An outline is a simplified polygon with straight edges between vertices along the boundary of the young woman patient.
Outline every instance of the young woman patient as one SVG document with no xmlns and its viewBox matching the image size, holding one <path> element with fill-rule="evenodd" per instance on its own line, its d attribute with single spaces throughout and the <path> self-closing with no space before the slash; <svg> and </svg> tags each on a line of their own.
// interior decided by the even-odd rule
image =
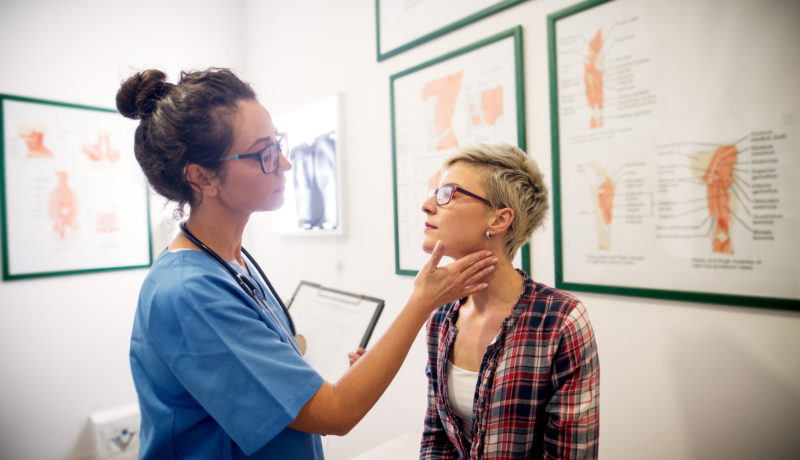
<svg viewBox="0 0 800 460">
<path fill-rule="evenodd" d="M 548 207 L 547 191 L 537 165 L 519 148 L 508 145 L 478 145 L 462 149 L 446 161 L 438 186 L 421 208 L 427 214 L 423 249 L 430 253 L 438 240 L 445 244 L 445 255 L 456 259 L 479 249 L 490 249 L 499 259 L 494 273 L 488 279 L 489 288 L 435 309 L 427 324 L 428 362 L 428 402 L 420 458 L 498 459 L 517 458 L 597 458 L 599 417 L 599 363 L 593 330 L 583 304 L 574 296 L 534 281 L 526 272 L 512 267 L 515 254 L 542 222 Z"/>
</svg>

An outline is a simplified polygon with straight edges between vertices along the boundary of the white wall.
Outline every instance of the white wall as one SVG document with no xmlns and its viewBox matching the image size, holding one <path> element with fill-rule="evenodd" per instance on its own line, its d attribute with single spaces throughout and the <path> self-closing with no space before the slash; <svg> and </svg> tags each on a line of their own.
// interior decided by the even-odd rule
<svg viewBox="0 0 800 460">
<path fill-rule="evenodd" d="M 224 1 L 117 1 L 3 0 L 0 4 L 0 92 L 109 107 L 120 81 L 138 68 L 160 67 L 174 77 L 179 69 L 216 65 L 234 67 L 253 84 L 263 103 L 276 116 L 340 90 L 344 98 L 344 235 L 308 238 L 271 235 L 269 214 L 254 217 L 245 240 L 285 298 L 302 278 L 384 298 L 387 304 L 379 330 L 398 312 L 411 289 L 411 278 L 394 275 L 394 254 L 389 106 L 389 75 L 517 24 L 523 24 L 528 147 L 545 172 L 551 170 L 545 15 L 574 3 L 569 0 L 532 0 L 378 64 L 375 60 L 373 0 Z M 791 458 L 800 446 L 794 435 L 800 425 L 800 317 L 797 313 L 578 293 L 589 310 L 596 331 L 601 360 L 601 458 L 609 459 Z M 0 283 L 0 459 L 82 458 L 88 449 L 84 422 L 91 411 L 135 398 L 126 356 L 131 322 L 143 269 Z M 405 432 L 419 431 L 425 406 L 424 347 L 421 334 L 404 367 L 381 401 L 346 438 L 327 437 L 330 459 L 349 458 Z M 533 238 L 533 274 L 540 282 L 554 284 L 552 221 Z"/>
<path fill-rule="evenodd" d="M 28 460 L 88 457 L 92 446 L 86 424 L 89 413 L 136 399 L 128 362 L 129 339 L 139 287 L 147 271 L 131 270 L 0 283 L 0 458 Z M 191 0 L 86 1 L 2 0 L 0 7 L 0 89 L 2 93 L 114 108 L 115 94 L 122 80 L 137 70 L 153 67 L 164 69 L 174 80 L 179 69 L 217 66 L 243 67 L 243 2 L 224 0 L 195 1 Z"/>
</svg>

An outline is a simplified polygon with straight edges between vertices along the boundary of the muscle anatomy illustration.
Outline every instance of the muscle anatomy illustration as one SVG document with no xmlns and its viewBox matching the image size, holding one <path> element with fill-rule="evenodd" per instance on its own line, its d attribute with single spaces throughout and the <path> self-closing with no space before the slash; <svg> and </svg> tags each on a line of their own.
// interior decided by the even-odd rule
<svg viewBox="0 0 800 460">
<path fill-rule="evenodd" d="M 105 133 L 98 134 L 98 140 L 95 144 L 84 145 L 82 148 L 83 153 L 87 155 L 90 160 L 94 162 L 114 162 L 118 161 L 120 157 L 120 150 L 112 148 L 109 134 Z"/>
<path fill-rule="evenodd" d="M 613 205 L 616 186 L 609 176 L 604 168 L 596 163 L 593 163 L 592 166 L 599 179 L 599 184 L 592 185 L 590 189 L 593 203 L 595 222 L 598 238 L 598 249 L 605 250 L 611 249 L 609 227 L 613 218 Z"/>
<path fill-rule="evenodd" d="M 712 150 L 696 153 L 689 156 L 690 168 L 695 176 L 705 188 L 705 198 L 708 214 L 711 220 L 712 253 L 729 254 L 734 253 L 731 237 L 731 228 L 739 207 L 739 202 L 734 190 L 736 183 L 736 173 L 735 168 L 739 160 L 740 150 L 734 145 L 726 144 Z"/>
<path fill-rule="evenodd" d="M 44 145 L 44 131 L 40 129 L 30 129 L 19 133 L 19 136 L 26 142 L 27 150 L 28 148 L 27 158 L 51 158 L 54 156 L 51 150 Z"/>
<path fill-rule="evenodd" d="M 119 223 L 118 216 L 116 212 L 101 212 L 96 214 L 96 232 L 109 234 L 110 233 L 115 233 L 119 231 Z"/>
<path fill-rule="evenodd" d="M 602 31 L 598 30 L 594 37 L 589 44 L 589 51 L 584 61 L 584 79 L 586 98 L 591 110 L 590 129 L 603 127 L 603 109 L 604 101 L 603 78 L 603 54 L 602 56 L 603 42 Z"/>
<path fill-rule="evenodd" d="M 485 123 L 487 125 L 493 126 L 503 113 L 503 89 L 501 85 L 491 89 L 485 90 L 480 92 L 480 110 L 476 109 L 474 104 L 470 105 L 471 118 L 473 126 L 477 126 Z"/>
<path fill-rule="evenodd" d="M 452 122 L 456 111 L 455 104 L 462 86 L 463 70 L 429 82 L 425 84 L 422 90 L 422 97 L 423 101 L 433 97 L 436 98 L 434 109 L 434 133 L 437 139 L 435 149 L 440 150 L 450 149 L 459 145 L 458 140 L 452 127 Z"/>
<path fill-rule="evenodd" d="M 714 226 L 712 242 L 712 252 L 717 253 L 734 254 L 730 236 L 730 227 L 733 222 L 731 210 L 731 191 L 734 181 L 734 167 L 738 161 L 738 149 L 732 145 L 724 145 L 715 150 L 703 175 L 702 179 L 706 186 L 707 203 L 710 216 L 714 219 Z"/>
<path fill-rule="evenodd" d="M 57 180 L 57 185 L 50 195 L 49 202 L 49 215 L 53 223 L 53 229 L 58 239 L 63 241 L 69 237 L 71 232 L 75 232 L 78 228 L 77 221 L 77 200 L 75 194 L 68 184 L 68 175 L 66 171 L 61 170 L 56 172 Z"/>
</svg>

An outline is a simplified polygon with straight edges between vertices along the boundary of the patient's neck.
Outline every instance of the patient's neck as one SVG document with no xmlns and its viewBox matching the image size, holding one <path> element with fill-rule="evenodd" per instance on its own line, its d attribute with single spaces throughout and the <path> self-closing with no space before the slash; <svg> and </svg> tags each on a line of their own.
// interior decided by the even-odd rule
<svg viewBox="0 0 800 460">
<path fill-rule="evenodd" d="M 512 309 L 516 302 L 521 292 L 524 279 L 522 275 L 514 269 L 510 261 L 506 260 L 500 260 L 496 266 L 496 270 L 490 275 L 486 281 L 489 285 L 487 289 L 471 295 L 471 300 L 477 314 L 481 314 L 499 309 L 508 310 Z"/>
</svg>

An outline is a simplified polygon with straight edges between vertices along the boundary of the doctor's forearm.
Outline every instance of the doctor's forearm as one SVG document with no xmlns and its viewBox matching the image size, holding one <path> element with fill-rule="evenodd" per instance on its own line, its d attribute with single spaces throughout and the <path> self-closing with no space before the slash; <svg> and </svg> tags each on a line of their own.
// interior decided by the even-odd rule
<svg viewBox="0 0 800 460">
<path fill-rule="evenodd" d="M 295 419 L 289 426 L 302 431 L 329 434 L 343 435 L 349 432 L 366 414 L 383 394 L 401 366 L 418 332 L 426 320 L 431 307 L 424 306 L 422 301 L 412 296 L 407 305 L 396 318 L 383 336 L 335 383 L 326 382 L 306 404 Z"/>
<path fill-rule="evenodd" d="M 326 434 L 346 434 L 365 415 L 387 388 L 399 369 L 419 331 L 432 311 L 437 307 L 455 299 L 467 296 L 484 289 L 488 286 L 483 280 L 493 271 L 497 258 L 488 251 L 478 251 L 463 257 L 443 267 L 437 266 L 444 253 L 443 245 L 437 244 L 428 263 L 423 266 L 414 281 L 414 289 L 406 305 L 377 343 L 362 357 L 334 384 L 326 382 L 302 408 L 290 427 L 302 431 Z"/>
</svg>

